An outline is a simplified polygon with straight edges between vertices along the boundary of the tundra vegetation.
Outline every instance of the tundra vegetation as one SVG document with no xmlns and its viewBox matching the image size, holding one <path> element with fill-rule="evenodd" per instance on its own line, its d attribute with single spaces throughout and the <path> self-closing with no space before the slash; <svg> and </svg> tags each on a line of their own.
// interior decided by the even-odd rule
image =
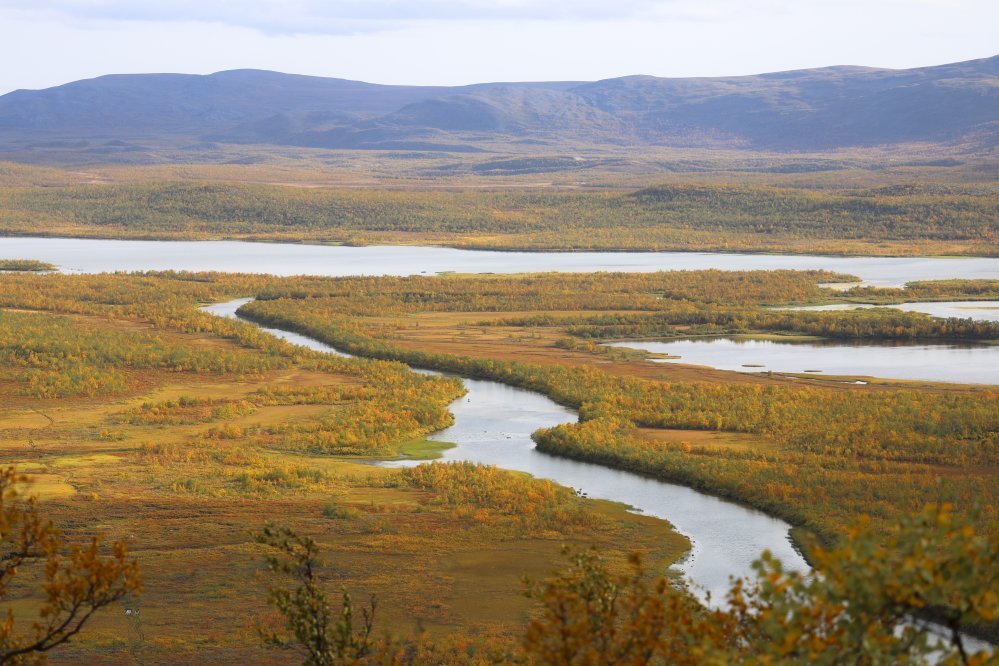
<svg viewBox="0 0 999 666">
<path fill-rule="evenodd" d="M 36 260 L 22 259 L 0 259 L 0 271 L 29 271 L 36 272 L 57 270 L 57 267 L 49 263 Z"/>
<path fill-rule="evenodd" d="M 398 657 L 460 663 L 504 654 L 551 661 L 549 638 L 562 631 L 550 611 L 561 604 L 590 609 L 592 590 L 616 589 L 633 609 L 694 608 L 690 599 L 628 564 L 632 551 L 643 549 L 647 570 L 659 573 L 686 550 L 687 542 L 664 523 L 584 498 L 554 484 L 475 465 L 427 465 L 401 472 L 362 463 L 427 450 L 424 436 L 451 423 L 447 405 L 464 391 L 458 378 L 413 374 L 403 363 L 535 389 L 579 410 L 580 422 L 537 432 L 539 448 L 679 482 L 770 511 L 789 520 L 813 562 L 829 572 L 822 584 L 790 576 L 763 559 L 759 582 L 736 588 L 729 611 L 692 613 L 693 635 L 661 625 L 641 640 L 661 657 L 711 625 L 750 633 L 704 633 L 705 647 L 731 656 L 734 644 L 781 642 L 786 660 L 828 657 L 837 639 L 882 645 L 901 616 L 927 610 L 954 626 L 990 631 L 995 620 L 999 400 L 993 388 L 880 381 L 862 387 L 811 378 L 740 374 L 647 362 L 644 354 L 602 347 L 594 342 L 633 334 L 686 335 L 705 333 L 836 334 L 858 339 L 946 337 L 995 340 L 999 332 L 994 325 L 878 309 L 859 312 L 773 312 L 770 307 L 804 303 L 979 298 L 998 289 L 986 281 L 918 284 L 899 290 L 833 292 L 818 285 L 848 276 L 784 271 L 753 273 L 705 271 L 689 273 L 332 279 L 177 273 L 115 275 L 5 274 L 0 295 L 0 380 L 3 453 L 31 482 L 26 486 L 72 543 L 96 532 L 127 543 L 143 570 L 144 592 L 94 619 L 61 653 L 67 661 L 121 660 L 161 661 L 185 655 L 208 661 L 272 661 L 257 633 L 285 641 L 290 598 L 277 593 L 276 613 L 267 609 L 263 557 L 325 556 L 336 565 L 319 577 L 326 596 L 344 586 L 358 598 L 377 595 L 379 628 L 398 637 L 378 645 Z M 344 359 L 287 344 L 243 322 L 208 315 L 198 305 L 255 295 L 240 313 L 253 320 L 305 333 L 358 356 Z M 521 594 L 520 577 L 545 578 L 564 543 L 602 553 L 575 557 L 561 577 L 533 589 L 541 607 Z M 8 598 L 17 618 L 36 612 L 45 601 L 26 586 Z M 612 633 L 606 645 L 629 639 L 615 616 L 592 620 Z M 857 586 L 872 590 L 864 616 L 835 611 L 857 603 Z M 269 518 L 280 522 L 284 537 L 256 540 Z M 800 623 L 777 629 L 774 618 L 800 608 Z M 861 617 L 879 618 L 867 636 L 853 634 Z M 908 575 L 925 576 L 926 588 L 912 588 Z M 802 638 L 817 633 L 831 640 L 826 646 Z M 941 537 L 928 547 L 918 529 Z"/>
<path fill-rule="evenodd" d="M 467 248 L 538 250 L 703 250 L 895 255 L 997 255 L 999 199 L 992 167 L 925 170 L 880 165 L 859 171 L 846 167 L 817 173 L 749 176 L 744 165 L 730 165 L 731 172 L 696 169 L 663 182 L 663 168 L 630 184 L 617 173 L 597 170 L 581 186 L 578 176 L 562 183 L 554 173 L 539 186 L 536 178 L 461 178 L 429 186 L 426 174 L 407 179 L 397 174 L 406 160 L 374 165 L 368 177 L 358 177 L 356 166 L 374 158 L 364 154 L 351 163 L 351 180 L 318 165 L 312 172 L 275 167 L 110 167 L 84 172 L 0 164 L 0 234 L 124 238 L 191 239 L 245 239 L 296 242 L 363 244 L 436 244 Z"/>
<path fill-rule="evenodd" d="M 279 340 L 250 325 L 200 312 L 199 304 L 260 292 L 272 278 L 186 274 L 74 276 L 16 274 L 5 277 L 0 325 L 3 458 L 25 476 L 18 495 L 34 497 L 68 544 L 87 543 L 91 536 L 126 543 L 142 570 L 143 592 L 117 597 L 57 654 L 61 660 L 80 663 L 198 661 L 272 663 L 275 657 L 258 639 L 257 623 L 270 624 L 261 560 L 266 548 L 254 538 L 270 517 L 318 543 L 337 563 L 334 580 L 379 598 L 381 627 L 403 635 L 454 636 L 506 645 L 515 641 L 533 606 L 521 593 L 521 575 L 544 576 L 564 543 L 598 547 L 619 563 L 634 546 L 645 549 L 660 569 L 681 555 L 689 544 L 663 522 L 627 513 L 623 507 L 587 500 L 555 484 L 477 466 L 443 466 L 406 472 L 365 465 L 370 459 L 433 453 L 423 436 L 452 423 L 446 406 L 464 391 L 458 379 L 417 375 L 398 363 L 323 355 Z M 31 635 L 31 619 L 47 606 L 46 589 L 27 566 L 1 602 L 13 614 L 16 636 Z M 479 603 L 485 591 L 493 602 L 486 608 Z"/>
<path fill-rule="evenodd" d="M 99 610 L 112 605 L 141 588 L 137 562 L 128 559 L 126 545 L 120 540 L 104 549 L 98 536 L 83 544 L 67 544 L 52 523 L 41 515 L 36 500 L 19 497 L 17 485 L 26 481 L 9 467 L 0 471 L 0 602 L 18 597 L 24 590 L 39 586 L 44 592 L 44 600 L 37 613 L 37 619 L 29 625 L 23 617 L 16 617 L 9 607 L 0 625 L 0 663 L 14 666 L 44 662 L 48 653 L 72 640 Z"/>
<path fill-rule="evenodd" d="M 992 388 L 882 381 L 856 387 L 835 379 L 769 375 L 753 376 L 647 362 L 643 355 L 593 345 L 594 338 L 641 334 L 800 333 L 895 340 L 953 334 L 992 341 L 999 333 L 996 323 L 933 319 L 925 315 L 887 310 L 775 313 L 764 307 L 795 302 L 850 300 L 853 292 L 832 292 L 816 286 L 830 275 L 789 272 L 748 273 L 709 271 L 688 273 L 458 277 L 303 280 L 296 287 L 274 285 L 239 311 L 253 320 L 306 333 L 349 352 L 499 381 L 536 390 L 580 411 L 580 421 L 535 433 L 540 449 L 677 481 L 762 508 L 830 542 L 862 513 L 887 523 L 919 510 L 927 502 L 952 502 L 961 507 L 983 504 L 984 519 L 996 525 L 995 478 L 999 401 Z M 938 287 L 951 297 L 995 287 L 994 283 L 956 283 Z"/>
<path fill-rule="evenodd" d="M 984 588 L 971 571 L 996 572 L 998 552 L 995 534 L 978 535 L 968 517 L 955 517 L 950 506 L 929 506 L 885 534 L 860 521 L 851 531 L 849 543 L 833 549 L 816 548 L 813 553 L 820 576 L 788 573 L 766 552 L 754 564 L 755 580 L 734 580 L 723 605 L 708 609 L 663 576 L 649 576 L 639 554 L 632 554 L 625 572 L 613 571 L 597 551 L 568 551 L 569 566 L 543 583 L 528 581 L 527 595 L 541 604 L 517 647 L 480 643 L 471 645 L 444 640 L 373 639 L 376 599 L 357 612 L 350 593 L 344 591 L 339 606 L 333 606 L 320 578 L 324 567 L 316 543 L 285 528 L 266 527 L 258 539 L 275 550 L 267 558 L 268 569 L 298 583 L 293 590 L 278 584 L 271 588 L 271 602 L 281 613 L 284 626 L 262 632 L 270 645 L 296 650 L 306 664 L 487 664 L 492 663 L 624 665 L 629 664 L 887 664 L 907 663 L 982 664 L 995 662 L 986 651 L 969 650 L 960 631 L 968 622 L 993 620 L 999 610 L 993 580 Z M 949 644 L 929 636 L 920 616 L 931 608 L 942 617 Z"/>
</svg>

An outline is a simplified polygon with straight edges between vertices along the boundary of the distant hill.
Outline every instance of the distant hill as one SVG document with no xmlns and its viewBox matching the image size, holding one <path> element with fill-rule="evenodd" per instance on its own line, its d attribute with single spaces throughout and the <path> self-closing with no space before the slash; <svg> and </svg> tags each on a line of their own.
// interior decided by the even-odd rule
<svg viewBox="0 0 999 666">
<path fill-rule="evenodd" d="M 19 90 L 0 97 L 0 152 L 64 146 L 86 148 L 112 156 L 147 142 L 204 146 L 217 143 L 260 144 L 329 148 L 476 151 L 493 149 L 497 145 L 555 148 L 585 145 L 715 147 L 794 152 L 919 142 L 968 146 L 993 151 L 999 144 L 999 58 L 905 70 L 835 67 L 724 78 L 664 78 L 633 76 L 591 82 L 502 83 L 452 87 L 393 86 L 255 70 L 228 71 L 205 76 L 172 74 L 110 75 L 38 91 Z"/>
</svg>

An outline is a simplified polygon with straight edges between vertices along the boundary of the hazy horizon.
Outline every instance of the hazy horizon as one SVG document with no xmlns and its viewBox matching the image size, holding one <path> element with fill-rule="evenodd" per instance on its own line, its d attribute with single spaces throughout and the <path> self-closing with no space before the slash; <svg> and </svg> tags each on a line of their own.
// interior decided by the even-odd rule
<svg viewBox="0 0 999 666">
<path fill-rule="evenodd" d="M 413 0 L 401 5 L 391 0 L 301 0 L 293 4 L 272 0 L 224 0 L 210 3 L 176 0 L 151 3 L 121 0 L 0 0 L 0 54 L 11 66 L 0 72 L 0 94 L 17 89 L 39 89 L 108 74 L 161 73 L 205 74 L 232 69 L 259 69 L 387 84 L 448 85 L 503 81 L 594 80 L 641 74 L 664 77 L 732 76 L 840 65 L 903 69 L 991 57 L 998 51 L 993 29 L 999 22 L 999 3 L 983 0 L 811 0 L 717 0 L 708 6 L 689 0 L 624 0 L 614 3 L 592 0 Z"/>
<path fill-rule="evenodd" d="M 472 80 L 455 84 L 424 84 L 420 83 L 406 84 L 397 84 L 359 79 L 344 76 L 311 74 L 291 71 L 270 70 L 253 67 L 237 67 L 228 69 L 207 72 L 173 71 L 125 72 L 109 72 L 91 77 L 69 81 L 35 89 L 17 89 L 0 92 L 0 96 L 18 90 L 40 90 L 72 83 L 83 80 L 89 80 L 106 76 L 177 75 L 207 76 L 234 71 L 257 71 L 296 76 L 350 80 L 377 85 L 407 85 L 419 87 L 459 87 L 465 85 L 515 83 L 537 83 L 569 81 L 591 82 L 602 80 L 593 78 L 555 79 L 536 79 Z M 841 67 L 853 67 L 902 70 L 923 67 L 952 64 L 952 62 L 941 62 L 902 68 L 882 68 L 856 63 L 840 63 L 799 69 L 817 69 Z M 725 78 L 743 76 L 755 76 L 796 70 L 775 70 L 734 74 L 725 74 L 694 76 L 674 76 L 657 78 Z M 638 76 L 658 76 L 641 72 L 636 72 L 629 74 L 623 74 L 619 77 Z M 998 53 L 967 60 L 979 60 L 999 57 Z"/>
</svg>

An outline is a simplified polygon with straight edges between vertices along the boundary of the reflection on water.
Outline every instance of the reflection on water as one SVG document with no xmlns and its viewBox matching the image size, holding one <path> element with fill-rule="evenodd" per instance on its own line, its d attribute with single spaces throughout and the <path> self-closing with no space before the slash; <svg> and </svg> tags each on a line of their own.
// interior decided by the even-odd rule
<svg viewBox="0 0 999 666">
<path fill-rule="evenodd" d="M 442 460 L 466 460 L 529 473 L 538 478 L 546 478 L 586 493 L 589 497 L 625 503 L 646 514 L 669 521 L 693 542 L 690 557 L 680 567 L 700 591 L 710 591 L 715 601 L 721 601 L 731 576 L 751 575 L 751 563 L 766 548 L 779 557 L 790 570 L 806 571 L 808 566 L 789 542 L 787 524 L 764 514 L 706 495 L 685 487 L 599 466 L 542 454 L 536 450 L 530 434 L 537 429 L 578 420 L 575 412 L 559 405 L 542 395 L 489 381 L 464 379 L 468 393 L 450 406 L 456 420 L 454 425 L 429 437 L 434 440 L 455 443 L 457 447 L 444 451 Z M 277 336 L 316 350 L 337 353 L 332 347 L 303 336 L 274 329 L 264 329 Z M 203 308 L 215 314 L 233 317 L 237 308 L 250 298 Z M 419 464 L 412 461 L 397 461 L 385 465 Z"/>
<path fill-rule="evenodd" d="M 866 285 L 883 286 L 902 286 L 908 281 L 961 278 L 970 279 L 999 279 L 999 259 L 983 257 L 847 257 L 734 253 L 670 252 L 511 252 L 458 250 L 450 248 L 407 246 L 352 247 L 219 241 L 139 241 L 21 237 L 0 239 L 0 258 L 31 258 L 56 264 L 62 271 L 87 273 L 117 271 L 174 270 L 264 273 L 279 275 L 411 275 L 449 271 L 475 273 L 507 273 L 549 271 L 577 272 L 717 269 L 730 270 L 821 269 L 860 276 Z"/>
<path fill-rule="evenodd" d="M 817 375 L 840 375 L 984 384 L 999 384 L 999 345 L 919 344 L 878 345 L 830 341 L 796 342 L 723 338 L 706 339 L 687 339 L 664 342 L 632 341 L 607 343 L 612 346 L 626 347 L 679 357 L 674 359 L 652 359 L 661 362 L 671 362 L 709 366 L 717 369 L 748 372 L 813 373 Z"/>
</svg>

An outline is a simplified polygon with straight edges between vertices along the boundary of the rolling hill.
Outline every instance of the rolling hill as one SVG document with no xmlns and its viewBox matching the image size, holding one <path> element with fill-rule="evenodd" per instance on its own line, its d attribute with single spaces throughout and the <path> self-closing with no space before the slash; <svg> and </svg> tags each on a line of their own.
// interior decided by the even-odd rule
<svg viewBox="0 0 999 666">
<path fill-rule="evenodd" d="M 584 145 L 690 147 L 802 152 L 911 143 L 945 144 L 972 151 L 993 151 L 999 144 L 999 61 L 998 57 L 909 70 L 833 67 L 737 77 L 703 78 L 664 78 L 633 76 L 590 82 L 496 83 L 454 87 L 394 86 L 255 70 L 226 71 L 204 76 L 175 74 L 110 75 L 38 91 L 19 90 L 0 97 L 0 153 L 69 147 L 113 157 L 150 144 L 257 144 L 342 149 L 405 149 L 465 152 L 494 150 L 496 146 L 553 149 Z"/>
</svg>

